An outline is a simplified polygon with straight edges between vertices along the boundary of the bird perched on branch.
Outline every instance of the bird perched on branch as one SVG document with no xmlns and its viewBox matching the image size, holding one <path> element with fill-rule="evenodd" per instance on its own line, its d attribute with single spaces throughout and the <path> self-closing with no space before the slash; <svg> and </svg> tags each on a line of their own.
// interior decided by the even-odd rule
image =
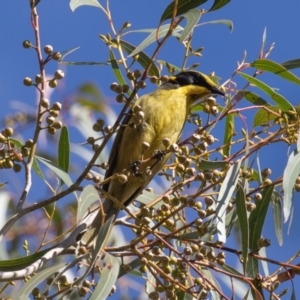
<svg viewBox="0 0 300 300">
<path fill-rule="evenodd" d="M 124 118 L 123 122 L 118 131 L 112 147 L 108 163 L 108 168 L 106 172 L 105 179 L 113 176 L 111 181 L 104 185 L 102 189 L 125 206 L 129 205 L 134 200 L 135 200 L 156 174 L 162 169 L 169 158 L 171 153 L 161 155 L 166 148 L 163 143 L 163 139 L 168 139 L 170 144 L 177 143 L 181 135 L 191 107 L 199 100 L 207 97 L 211 95 L 225 95 L 212 80 L 207 76 L 197 71 L 183 71 L 174 76 L 169 77 L 168 81 L 162 84 L 154 91 L 139 98 L 133 106 L 131 112 Z M 84 244 L 89 244 L 93 241 L 97 234 L 101 225 L 112 216 L 116 218 L 121 208 L 112 200 L 106 197 L 89 229 L 84 234 L 80 241 Z"/>
</svg>

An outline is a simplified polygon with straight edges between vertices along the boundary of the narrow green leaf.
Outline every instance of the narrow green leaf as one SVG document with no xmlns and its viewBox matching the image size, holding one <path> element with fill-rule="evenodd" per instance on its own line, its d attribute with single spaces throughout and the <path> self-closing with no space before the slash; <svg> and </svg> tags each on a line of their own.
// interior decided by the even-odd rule
<svg viewBox="0 0 300 300">
<path fill-rule="evenodd" d="M 33 168 L 36 172 L 41 178 L 41 179 L 45 180 L 45 178 L 39 167 L 38 163 L 36 159 L 37 158 L 34 158 L 32 166 Z"/>
<path fill-rule="evenodd" d="M 271 201 L 274 186 L 270 186 L 265 188 L 262 193 L 262 200 L 256 203 L 256 209 L 251 212 L 249 219 L 249 246 L 251 251 L 257 251 L 258 247 L 257 243 L 259 239 L 260 239 L 262 235 L 262 231 L 266 216 L 270 201 Z M 259 264 L 258 259 L 251 256 L 249 256 L 247 266 L 247 275 L 253 278 L 260 273 L 259 268 Z M 263 299 L 263 293 L 261 285 L 255 283 L 255 288 L 251 289 L 252 293 L 255 297 L 255 299 Z"/>
<path fill-rule="evenodd" d="M 93 257 L 96 259 L 99 253 L 99 251 L 105 247 L 112 229 L 114 225 L 113 220 L 114 220 L 114 216 L 112 216 L 107 220 L 106 220 L 104 224 L 100 227 L 98 235 L 96 240 L 95 247 L 93 253 Z"/>
<path fill-rule="evenodd" d="M 205 22 L 198 25 L 199 26 L 207 25 L 211 24 L 214 25 L 214 24 L 219 25 L 217 24 L 225 25 L 229 28 L 232 33 L 233 29 L 233 22 L 231 20 L 223 19 L 219 19 L 221 20 L 217 20 Z"/>
<path fill-rule="evenodd" d="M 270 104 L 265 100 L 253 92 L 249 91 L 243 91 L 244 95 L 244 98 L 250 102 L 251 103 L 255 105 L 268 106 L 270 106 Z"/>
<path fill-rule="evenodd" d="M 219 266 L 223 269 L 229 273 L 231 273 L 231 274 L 239 276 L 241 278 L 243 278 L 243 274 L 239 272 L 236 268 L 232 267 L 229 265 L 223 264 L 225 265 Z M 241 280 L 243 279 L 235 278 L 238 280 L 239 280 L 244 283 L 245 282 Z"/>
<path fill-rule="evenodd" d="M 46 182 L 47 186 L 48 184 L 39 166 L 37 159 L 34 157 L 32 166 L 33 170 L 37 173 L 42 180 Z"/>
<path fill-rule="evenodd" d="M 231 156 L 230 155 L 231 145 L 232 139 L 234 135 L 235 126 L 234 123 L 234 115 L 232 114 L 228 114 L 226 117 L 225 121 L 224 140 L 224 146 L 226 146 L 222 149 L 223 151 L 223 155 L 225 155 L 227 157 Z"/>
<path fill-rule="evenodd" d="M 197 239 L 199 236 L 199 235 L 198 231 L 190 231 L 192 232 L 185 233 L 181 235 L 178 235 L 178 240 L 185 240 L 192 239 L 190 240 Z M 197 236 L 198 233 L 198 237 Z"/>
<path fill-rule="evenodd" d="M 38 160 L 45 165 L 55 173 L 60 179 L 64 181 L 64 182 L 68 187 L 72 185 L 73 184 L 71 179 L 69 175 L 58 167 L 52 164 L 52 162 L 41 157 L 37 156 L 35 156 L 37 160 Z M 76 191 L 72 193 L 75 195 L 76 199 L 78 199 Z"/>
<path fill-rule="evenodd" d="M 249 219 L 249 228 L 250 232 L 249 239 L 249 246 L 251 251 L 256 251 L 258 248 L 257 241 L 261 238 L 262 234 L 262 230 L 264 225 L 265 220 L 269 205 L 272 198 L 273 189 L 274 187 L 273 186 L 269 186 L 264 189 L 262 193 L 262 200 L 257 202 L 256 205 L 256 209 L 251 212 Z"/>
<path fill-rule="evenodd" d="M 129 273 L 130 275 L 135 276 L 141 278 L 143 278 L 143 273 L 137 270 L 131 270 Z"/>
<path fill-rule="evenodd" d="M 3 272 L 17 271 L 25 268 L 32 264 L 43 256 L 49 251 L 52 249 L 50 248 L 38 252 L 31 255 L 14 259 L 5 260 L 1 260 L 0 263 L 0 271 Z"/>
<path fill-rule="evenodd" d="M 185 300 L 186 293 L 183 291 L 178 291 L 180 292 L 176 293 L 176 298 L 179 300 Z"/>
<path fill-rule="evenodd" d="M 79 198 L 78 202 L 77 219 L 77 223 L 79 223 L 87 212 L 87 211 L 91 204 L 92 204 L 98 200 L 100 200 L 100 197 L 98 192 L 94 186 L 92 185 L 87 185 L 83 190 Z"/>
<path fill-rule="evenodd" d="M 144 190 L 143 193 L 138 196 L 136 200 L 141 203 L 145 205 L 149 204 L 150 203 L 160 197 L 160 195 Z M 153 208 L 158 209 L 161 205 L 161 203 L 159 201 L 157 204 L 152 206 Z"/>
<path fill-rule="evenodd" d="M 77 8 L 84 5 L 93 6 L 100 8 L 104 10 L 104 9 L 101 5 L 97 0 L 71 0 L 69 5 L 70 5 L 71 10 L 74 12 L 76 8 Z"/>
<path fill-rule="evenodd" d="M 193 30 L 195 26 L 198 22 L 200 20 L 201 14 L 200 10 L 198 9 L 192 9 L 190 10 L 184 14 L 182 15 L 186 18 L 187 22 L 187 23 L 182 32 L 180 38 L 180 42 L 183 42 L 190 34 Z"/>
<path fill-rule="evenodd" d="M 185 294 L 184 300 L 195 300 L 197 299 L 190 294 L 186 293 Z"/>
<path fill-rule="evenodd" d="M 61 57 L 59 60 L 59 62 L 62 62 L 64 58 L 73 52 L 74 52 L 80 48 L 81 47 L 76 47 L 68 50 L 62 51 L 60 51 Z"/>
<path fill-rule="evenodd" d="M 209 11 L 212 11 L 217 10 L 223 7 L 229 3 L 231 1 L 229 0 L 215 0 L 213 5 L 210 9 Z"/>
<path fill-rule="evenodd" d="M 61 130 L 58 146 L 58 163 L 60 168 L 67 173 L 68 173 L 69 169 L 70 149 L 69 139 L 69 135 L 68 130 L 66 126 L 63 126 Z"/>
<path fill-rule="evenodd" d="M 200 168 L 202 170 L 213 170 L 218 168 L 222 168 L 223 169 L 228 167 L 228 162 L 220 161 L 210 161 L 202 159 L 200 163 L 199 169 Z"/>
<path fill-rule="evenodd" d="M 129 263 L 127 265 L 129 270 L 133 270 L 141 266 L 141 259 L 139 258 L 137 258 L 135 259 Z M 129 273 L 125 268 L 121 268 L 119 273 L 118 278 L 119 278 Z"/>
<path fill-rule="evenodd" d="M 32 277 L 25 283 L 14 297 L 16 299 L 20 299 L 20 298 L 25 296 L 29 296 L 34 288 L 41 282 L 54 273 L 58 271 L 65 266 L 65 263 L 59 263 L 61 264 L 57 264 L 54 266 L 47 268 L 44 270 L 38 273 Z"/>
<path fill-rule="evenodd" d="M 241 242 L 242 246 L 242 250 L 243 264 L 244 272 L 246 272 L 246 268 L 248 259 L 249 239 L 249 227 L 247 211 L 245 194 L 241 186 L 238 186 L 236 197 L 236 203 L 238 219 L 240 226 Z"/>
<path fill-rule="evenodd" d="M 109 63 L 105 62 L 87 62 L 89 61 L 83 62 L 71 62 L 61 61 L 60 64 L 71 66 L 92 65 L 103 66 L 101 65 L 106 66 L 110 65 Z"/>
<path fill-rule="evenodd" d="M 115 75 L 116 79 L 120 85 L 125 85 L 126 83 L 120 70 L 117 62 L 116 61 L 114 54 L 112 50 L 109 51 L 110 55 L 110 59 L 111 65 L 113 69 L 113 71 Z"/>
<path fill-rule="evenodd" d="M 300 165 L 300 152 L 298 152 L 296 148 L 290 155 L 285 169 L 283 175 L 283 181 L 282 185 L 284 193 L 283 204 L 283 211 L 284 221 L 285 223 L 288 219 L 290 215 L 292 207 L 292 199 L 295 181 L 299 175 Z"/>
<path fill-rule="evenodd" d="M 106 252 L 104 262 L 105 264 L 101 272 L 101 276 L 100 280 L 92 294 L 90 298 L 88 299 L 93 300 L 106 300 L 110 294 L 113 287 L 117 280 L 120 268 L 120 263 L 117 258 L 107 253 Z"/>
<path fill-rule="evenodd" d="M 283 97 L 283 96 L 276 92 L 270 87 L 261 81 L 247 74 L 240 72 L 238 72 L 238 74 L 263 91 L 271 97 L 281 110 L 285 111 L 293 109 L 293 107 L 288 101 L 288 100 Z"/>
<path fill-rule="evenodd" d="M 88 276 L 93 268 L 95 263 L 98 258 L 99 252 L 105 247 L 108 240 L 114 224 L 113 225 L 114 215 L 107 220 L 105 222 L 100 228 L 94 244 L 91 259 L 87 268 L 83 276 L 81 276 L 80 281 L 81 282 Z M 98 284 L 98 285 L 102 286 L 105 279 L 101 284 L 101 278 Z M 101 289 L 97 289 L 97 293 L 92 293 L 94 294 L 101 293 Z"/>
<path fill-rule="evenodd" d="M 263 261 L 260 262 L 262 266 L 263 272 L 266 277 L 269 277 L 270 274 L 268 266 L 269 265 L 268 262 L 263 260 Z M 267 248 L 265 247 L 264 247 L 259 250 L 259 255 L 263 257 L 268 257 L 267 250 L 266 252 Z"/>
<path fill-rule="evenodd" d="M 259 59 L 250 64 L 252 65 L 251 66 L 260 70 L 267 71 L 268 71 L 277 75 L 278 75 L 283 78 L 296 84 L 300 85 L 300 78 L 299 78 L 295 75 L 287 70 L 285 67 L 280 64 L 270 60 L 266 59 Z"/>
<path fill-rule="evenodd" d="M 139 54 L 138 60 L 137 60 L 144 69 L 151 63 L 151 58 L 144 53 L 145 52 L 140 51 Z M 125 41 L 121 40 L 120 39 L 120 44 L 122 48 L 128 55 L 134 51 L 136 47 Z M 154 62 L 153 62 L 149 70 L 149 75 L 152 76 L 160 77 L 160 72 Z M 115 40 L 111 40 L 115 43 L 118 42 Z"/>
<path fill-rule="evenodd" d="M 174 65 L 166 62 L 166 61 L 161 60 L 157 60 L 158 63 L 164 66 L 167 66 L 167 64 L 172 68 L 174 68 L 174 71 L 177 72 L 181 72 L 182 70 L 181 68 Z"/>
<path fill-rule="evenodd" d="M 221 291 L 222 291 L 222 289 L 219 283 L 208 268 L 203 268 L 202 270 L 203 274 L 209 281 L 213 282 L 216 287 Z M 218 300 L 221 298 L 219 297 L 220 295 L 213 289 L 210 291 L 211 297 L 210 299 L 214 300 Z M 201 297 L 200 299 L 202 299 Z"/>
<path fill-rule="evenodd" d="M 247 273 L 246 275 L 250 277 L 255 278 L 256 275 L 259 274 L 259 266 L 258 259 L 251 256 L 248 257 L 247 266 Z"/>
<path fill-rule="evenodd" d="M 227 236 L 229 236 L 231 231 L 233 227 L 236 223 L 238 220 L 235 206 L 231 211 L 226 214 L 225 221 L 225 225 L 227 232 Z"/>
<path fill-rule="evenodd" d="M 271 121 L 276 119 L 278 116 L 269 112 L 270 111 L 275 111 L 273 112 L 279 113 L 279 108 L 277 107 L 270 107 L 269 105 L 268 109 L 269 111 L 266 110 L 262 108 L 257 111 L 253 119 L 253 127 L 261 126 L 267 124 Z"/>
<path fill-rule="evenodd" d="M 280 64 L 288 70 L 293 69 L 300 68 L 300 59 L 292 59 L 294 60 L 290 60 L 282 63 Z"/>
<path fill-rule="evenodd" d="M 18 139 L 10 138 L 8 139 L 14 143 L 16 148 L 21 148 L 24 144 L 20 141 Z"/>
<path fill-rule="evenodd" d="M 176 16 L 182 15 L 183 14 L 190 10 L 199 6 L 208 1 L 206 0 L 178 0 L 178 4 L 176 14 Z M 173 12 L 174 8 L 175 10 L 175 4 L 173 0 L 172 3 L 169 4 L 163 13 L 160 21 L 161 23 L 166 20 L 172 18 Z"/>
<path fill-rule="evenodd" d="M 166 34 L 168 34 L 170 26 L 170 24 L 166 24 L 164 25 L 159 27 L 159 29 L 155 29 L 141 42 L 129 56 L 130 57 L 134 56 L 151 44 L 155 42 L 159 39 L 166 36 Z M 183 29 L 182 27 L 178 25 L 173 31 L 172 34 L 173 36 L 180 37 L 180 33 Z"/>
<path fill-rule="evenodd" d="M 263 54 L 265 47 L 267 36 L 267 31 L 265 27 L 263 34 L 262 40 L 261 53 Z"/>
<path fill-rule="evenodd" d="M 238 182 L 240 168 L 242 160 L 239 160 L 232 165 L 228 170 L 222 185 L 219 192 L 217 201 L 217 205 L 215 210 L 216 216 L 214 219 L 217 228 L 218 234 L 218 241 L 225 243 L 226 241 L 226 230 L 225 225 L 226 209 L 231 198 L 235 190 L 236 186 Z"/>
</svg>

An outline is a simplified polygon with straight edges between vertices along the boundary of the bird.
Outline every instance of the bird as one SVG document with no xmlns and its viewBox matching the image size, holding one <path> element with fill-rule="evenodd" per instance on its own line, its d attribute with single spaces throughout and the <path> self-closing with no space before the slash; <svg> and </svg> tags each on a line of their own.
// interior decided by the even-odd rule
<svg viewBox="0 0 300 300">
<path fill-rule="evenodd" d="M 166 148 L 163 143 L 164 139 L 168 139 L 169 144 L 173 144 L 177 143 L 181 135 L 191 107 L 201 99 L 206 99 L 208 96 L 217 95 L 225 96 L 224 92 L 206 75 L 196 70 L 187 70 L 171 76 L 154 91 L 140 97 L 133 105 L 130 112 L 127 114 L 117 132 L 111 151 L 108 162 L 108 166 L 104 179 L 111 178 L 110 181 L 102 186 L 103 191 L 112 196 L 125 206 L 127 206 L 139 196 L 152 179 L 164 166 L 172 153 L 165 153 L 165 155 L 161 155 Z M 121 208 L 112 200 L 106 197 L 91 225 L 81 238 L 82 245 L 89 245 L 97 236 L 100 226 L 107 220 L 112 217 L 114 223 Z"/>
</svg>

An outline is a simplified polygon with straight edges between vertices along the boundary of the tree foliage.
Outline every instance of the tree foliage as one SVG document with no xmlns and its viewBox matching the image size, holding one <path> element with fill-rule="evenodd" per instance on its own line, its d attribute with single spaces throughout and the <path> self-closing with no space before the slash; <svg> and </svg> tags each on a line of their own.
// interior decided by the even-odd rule
<svg viewBox="0 0 300 300">
<path fill-rule="evenodd" d="M 5 127 L 0 135 L 1 149 L 0 172 L 15 171 L 25 182 L 23 189 L 13 191 L 9 183 L 1 182 L 1 199 L 9 217 L 1 229 L 3 253 L 13 252 L 11 256 L 0 261 L 1 292 L 16 299 L 64 299 L 75 297 L 88 299 L 105 299 L 116 291 L 120 282 L 130 285 L 130 279 L 145 287 L 137 291 L 152 299 L 229 299 L 240 294 L 246 299 L 279 299 L 287 293 L 286 284 L 294 295 L 293 279 L 300 270 L 295 261 L 298 255 L 298 250 L 284 262 L 267 256 L 266 247 L 277 247 L 262 234 L 266 226 L 274 227 L 279 244 L 283 246 L 283 222 L 292 222 L 293 194 L 300 190 L 299 165 L 299 109 L 262 79 L 261 75 L 267 72 L 300 86 L 300 79 L 290 71 L 300 67 L 300 58 L 281 63 L 269 59 L 274 45 L 266 49 L 266 32 L 257 58 L 251 62 L 244 57 L 230 78 L 220 80 L 216 72 L 209 75 L 222 86 L 226 96 L 222 101 L 211 97 L 193 108 L 188 119 L 190 130 L 186 132 L 178 145 L 166 145 L 165 151 L 173 152 L 172 158 L 155 179 L 155 189 L 147 189 L 125 210 L 126 216 L 117 220 L 118 228 L 109 220 L 102 226 L 93 249 L 82 246 L 78 237 L 89 226 L 95 213 L 92 205 L 99 202 L 110 142 L 137 97 L 149 83 L 153 90 L 170 75 L 182 70 L 198 68 L 198 63 L 189 64 L 192 59 L 201 59 L 203 47 L 193 40 L 193 35 L 200 25 L 221 24 L 233 29 L 231 20 L 212 20 L 210 13 L 227 5 L 230 0 L 215 0 L 209 10 L 201 7 L 207 1 L 174 0 L 162 11 L 159 24 L 153 29 L 130 30 L 131 23 L 127 22 L 120 28 L 116 28 L 108 2 L 106 7 L 96 0 L 70 0 L 70 7 L 73 11 L 86 4 L 99 9 L 110 25 L 110 32 L 98 35 L 107 47 L 107 62 L 67 62 L 68 55 L 75 50 L 59 51 L 41 43 L 39 1 L 30 0 L 32 29 L 36 40 L 23 42 L 23 47 L 35 53 L 39 68 L 36 78 L 25 77 L 23 84 L 37 91 L 38 99 L 34 114 L 28 113 L 7 117 Z M 73 101 L 60 103 L 47 98 L 49 89 L 57 87 L 64 77 L 64 72 L 58 69 L 50 79 L 46 75 L 48 66 L 56 61 L 62 66 L 101 65 L 104 72 L 112 71 L 116 81 L 110 88 L 121 108 L 116 118 L 97 87 L 90 83 L 81 85 L 73 96 Z M 276 151 L 278 145 L 291 152 L 285 168 L 277 179 L 270 180 L 274 166 L 262 169 L 260 161 L 262 151 Z M 178 48 L 184 49 L 181 65 L 174 65 L 160 52 L 170 39 L 178 39 Z M 34 203 L 28 202 L 28 196 L 42 181 L 47 187 L 47 194 L 34 194 Z M 138 45 L 133 45 L 127 38 L 140 32 L 148 33 L 147 37 Z M 73 128 L 70 123 L 87 138 L 85 142 L 75 145 Z M 18 131 L 23 122 L 30 126 L 31 139 L 24 138 Z M 45 150 L 39 146 L 45 134 L 51 146 Z M 85 164 L 74 156 L 75 152 L 83 152 Z M 274 214 L 274 224 L 266 218 L 268 210 Z M 236 83 L 236 78 L 245 80 L 243 87 Z M 20 250 L 22 244 L 26 254 Z"/>
</svg>

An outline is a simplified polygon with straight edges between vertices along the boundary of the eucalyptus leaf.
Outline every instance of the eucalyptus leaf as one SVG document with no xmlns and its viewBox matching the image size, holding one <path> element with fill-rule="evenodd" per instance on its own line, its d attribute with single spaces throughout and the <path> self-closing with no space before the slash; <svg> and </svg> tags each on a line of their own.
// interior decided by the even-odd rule
<svg viewBox="0 0 300 300">
<path fill-rule="evenodd" d="M 268 110 L 262 108 L 257 111 L 253 119 L 253 127 L 261 126 L 265 125 L 278 118 L 279 110 L 279 108 L 274 106 L 272 107 L 268 106 Z M 273 114 L 269 111 L 274 111 L 274 114 Z"/>
<path fill-rule="evenodd" d="M 71 179 L 69 175 L 64 171 L 60 168 L 56 166 L 50 161 L 38 156 L 35 156 L 37 160 L 44 164 L 45 165 L 51 170 L 61 179 L 65 182 L 68 187 L 72 185 L 73 184 Z"/>
<path fill-rule="evenodd" d="M 117 280 L 120 268 L 120 263 L 118 259 L 111 255 L 107 253 L 106 252 L 104 262 L 105 264 L 103 268 L 102 268 L 100 280 L 98 283 L 89 300 L 106 300 L 109 295 L 110 295 L 111 291 Z"/>
<path fill-rule="evenodd" d="M 251 66 L 260 70 L 267 71 L 268 71 L 281 77 L 287 80 L 296 84 L 300 85 L 300 78 L 295 75 L 287 70 L 284 66 L 268 59 L 259 59 L 250 64 L 252 65 Z"/>
<path fill-rule="evenodd" d="M 253 92 L 249 91 L 243 91 L 243 95 L 245 99 L 249 101 L 251 103 L 255 105 L 264 106 L 270 106 L 270 104 L 265 100 Z"/>
<path fill-rule="evenodd" d="M 293 109 L 292 103 L 291 105 L 288 100 L 278 93 L 273 89 L 266 84 L 254 77 L 244 73 L 240 72 L 238 72 L 238 74 L 260 89 L 271 97 L 281 110 L 285 111 Z"/>
<path fill-rule="evenodd" d="M 34 288 L 41 282 L 54 273 L 58 271 L 65 266 L 65 263 L 59 263 L 61 264 L 57 264 L 54 266 L 47 268 L 31 277 L 19 290 L 16 296 L 15 294 L 14 297 L 15 299 L 19 299 L 22 297 L 29 296 Z"/>
<path fill-rule="evenodd" d="M 212 21 L 204 22 L 198 25 L 199 26 L 208 25 L 210 24 L 215 25 L 219 25 L 219 24 L 227 26 L 230 30 L 232 33 L 233 29 L 233 22 L 231 20 L 223 19 L 219 19 L 221 20 L 216 20 Z"/>
<path fill-rule="evenodd" d="M 200 162 L 199 168 L 202 170 L 213 170 L 219 168 L 227 168 L 228 166 L 228 162 L 222 161 L 210 161 L 203 159 Z"/>
<path fill-rule="evenodd" d="M 144 69 L 146 69 L 151 62 L 151 58 L 148 56 L 142 51 L 140 51 L 137 60 Z M 120 44 L 123 50 L 128 54 L 132 53 L 135 49 L 135 47 L 126 41 L 120 40 Z M 149 70 L 149 75 L 152 76 L 160 77 L 160 72 L 154 62 L 153 62 Z M 112 40 L 112 42 L 116 43 L 117 42 L 116 40 Z"/>
<path fill-rule="evenodd" d="M 87 185 L 83 190 L 79 198 L 78 202 L 77 219 L 77 223 L 79 223 L 87 212 L 89 207 L 95 202 L 100 200 L 100 197 L 98 192 L 94 186 L 92 185 Z"/>
<path fill-rule="evenodd" d="M 114 74 L 115 74 L 116 79 L 120 85 L 125 85 L 126 83 L 120 70 L 117 62 L 115 58 L 114 54 L 112 50 L 109 50 L 111 66 L 112 66 Z"/>
<path fill-rule="evenodd" d="M 249 240 L 249 246 L 251 251 L 255 251 L 259 248 L 257 243 L 259 239 L 260 239 L 262 235 L 262 231 L 265 221 L 266 216 L 270 202 L 272 198 L 273 189 L 274 187 L 273 186 L 269 186 L 264 189 L 262 193 L 262 200 L 258 201 L 256 204 L 256 209 L 251 212 L 249 219 L 249 233 L 250 231 Z"/>
<path fill-rule="evenodd" d="M 187 22 L 187 23 L 182 32 L 180 38 L 180 42 L 183 42 L 190 34 L 193 30 L 195 26 L 198 22 L 200 20 L 201 14 L 200 10 L 198 9 L 192 9 L 190 10 L 184 14 L 182 15 L 186 18 Z"/>
<path fill-rule="evenodd" d="M 88 6 L 92 6 L 100 8 L 104 10 L 104 9 L 101 5 L 97 0 L 70 0 L 70 2 L 69 4 L 72 11 L 75 11 L 75 9 L 81 6 L 87 5 Z"/>
<path fill-rule="evenodd" d="M 286 61 L 280 64 L 284 67 L 289 70 L 292 69 L 300 68 L 300 59 L 295 59 L 287 61 Z"/>
<path fill-rule="evenodd" d="M 246 197 L 244 192 L 241 186 L 239 186 L 237 191 L 236 200 L 236 209 L 240 226 L 240 234 L 242 247 L 242 251 L 243 263 L 244 271 L 246 271 L 247 263 L 248 259 L 249 239 L 249 225 L 247 212 L 246 201 Z"/>
<path fill-rule="evenodd" d="M 61 57 L 59 60 L 59 62 L 62 62 L 64 58 L 73 52 L 74 52 L 80 48 L 81 47 L 74 47 L 76 48 L 72 48 L 68 50 L 60 51 Z"/>
<path fill-rule="evenodd" d="M 300 171 L 300 152 L 295 149 L 290 155 L 286 166 L 283 175 L 283 181 L 282 185 L 284 193 L 283 204 L 283 209 L 284 223 L 285 221 L 286 223 L 289 218 L 291 212 L 292 206 L 292 199 L 295 181 L 299 175 Z M 300 139 L 300 134 L 299 137 Z"/>
<path fill-rule="evenodd" d="M 226 242 L 226 230 L 225 225 L 226 209 L 236 187 L 238 181 L 240 168 L 242 160 L 234 163 L 229 169 L 224 180 L 218 195 L 217 203 L 216 208 L 216 213 L 215 222 L 217 227 L 218 235 L 218 240 L 224 243 Z"/>
<path fill-rule="evenodd" d="M 58 146 L 58 157 L 59 167 L 64 171 L 67 173 L 68 173 L 69 169 L 70 151 L 69 136 L 68 130 L 66 126 L 63 126 L 61 130 L 60 135 Z"/>
<path fill-rule="evenodd" d="M 176 8 L 176 11 L 175 16 L 178 16 L 183 14 L 189 11 L 190 10 L 195 8 L 208 1 L 206 0 L 178 0 L 178 4 Z M 163 13 L 160 21 L 161 23 L 166 20 L 172 18 L 173 12 L 175 8 L 175 3 L 173 0 L 167 7 Z"/>
<path fill-rule="evenodd" d="M 105 62 L 87 62 L 89 61 L 81 62 L 69 62 L 63 61 L 59 63 L 61 64 L 71 66 L 80 66 L 84 65 L 82 66 L 91 65 L 102 66 L 106 66 L 110 65 L 109 63 Z"/>
<path fill-rule="evenodd" d="M 229 0 L 215 0 L 213 5 L 210 9 L 209 11 L 212 11 L 217 10 L 223 7 L 229 3 L 231 1 Z"/>
<path fill-rule="evenodd" d="M 231 143 L 234 136 L 235 126 L 234 114 L 228 114 L 226 117 L 225 121 L 224 140 L 223 155 L 227 157 L 231 156 L 230 155 L 231 147 Z"/>
<path fill-rule="evenodd" d="M 175 72 L 181 72 L 182 70 L 181 68 L 167 62 L 162 60 L 157 60 L 157 62 L 164 66 L 168 66 L 167 65 L 171 68 L 174 68 Z"/>
<path fill-rule="evenodd" d="M 170 24 L 165 24 L 158 29 L 154 29 L 147 38 L 142 41 L 129 56 L 131 57 L 134 56 L 151 44 L 155 42 L 159 39 L 166 36 L 166 34 L 168 34 L 170 26 Z M 180 37 L 180 32 L 184 29 L 180 26 L 178 26 L 173 30 L 172 35 L 179 37 Z"/>
</svg>

